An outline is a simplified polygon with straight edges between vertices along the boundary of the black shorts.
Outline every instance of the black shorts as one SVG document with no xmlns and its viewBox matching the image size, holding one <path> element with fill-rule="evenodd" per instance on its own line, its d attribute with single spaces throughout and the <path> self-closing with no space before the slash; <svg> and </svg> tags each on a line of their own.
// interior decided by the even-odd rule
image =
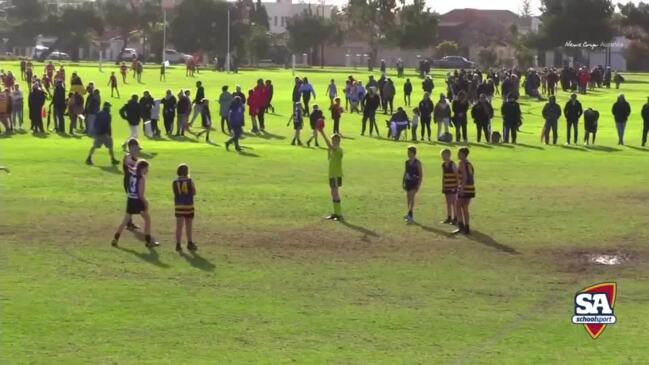
<svg viewBox="0 0 649 365">
<path fill-rule="evenodd" d="M 336 178 L 329 178 L 329 185 L 331 188 L 338 187 L 342 187 L 342 177 L 338 177 Z"/>
<path fill-rule="evenodd" d="M 138 199 L 128 198 L 127 201 L 126 213 L 131 215 L 140 214 L 145 211 L 145 206 L 142 200 Z"/>
<path fill-rule="evenodd" d="M 419 180 L 410 180 L 406 179 L 403 183 L 403 187 L 405 191 L 411 191 L 416 190 L 419 185 Z"/>
</svg>

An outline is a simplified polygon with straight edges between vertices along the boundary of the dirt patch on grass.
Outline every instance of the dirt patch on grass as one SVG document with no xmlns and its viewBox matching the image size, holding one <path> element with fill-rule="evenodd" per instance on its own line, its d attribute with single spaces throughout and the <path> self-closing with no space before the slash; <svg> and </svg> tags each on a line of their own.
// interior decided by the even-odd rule
<svg viewBox="0 0 649 365">
<path fill-rule="evenodd" d="M 621 272 L 628 269 L 644 265 L 649 262 L 649 250 L 645 248 L 637 248 L 634 246 L 624 246 L 619 248 L 598 248 L 560 249 L 546 250 L 538 252 L 538 256 L 545 262 L 551 265 L 561 272 L 570 273 L 590 273 Z"/>
</svg>

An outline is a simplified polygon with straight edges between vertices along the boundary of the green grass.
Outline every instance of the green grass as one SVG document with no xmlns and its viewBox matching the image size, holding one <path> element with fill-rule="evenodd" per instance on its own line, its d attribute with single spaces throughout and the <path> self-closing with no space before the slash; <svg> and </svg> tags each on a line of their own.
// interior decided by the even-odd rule
<svg viewBox="0 0 649 365">
<path fill-rule="evenodd" d="M 94 168 L 82 164 L 92 141 L 87 138 L 65 138 L 50 133 L 45 139 L 22 134 L 0 139 L 0 164 L 10 166 L 13 174 L 0 176 L 0 363 L 13 364 L 644 364 L 649 353 L 642 345 L 649 324 L 647 250 L 649 186 L 646 182 L 647 150 L 638 149 L 641 128 L 640 109 L 646 98 L 649 75 L 628 74 L 623 89 L 633 108 L 626 146 L 618 149 L 610 109 L 617 91 L 604 89 L 581 98 L 585 107 L 592 106 L 601 112 L 598 148 L 539 145 L 541 103 L 522 98 L 525 119 L 519 147 L 472 145 L 471 158 L 476 167 L 477 197 L 472 205 L 474 237 L 449 237 L 449 227 L 436 223 L 445 215 L 440 191 L 439 144 L 417 144 L 426 175 L 415 216 L 421 225 L 405 226 L 401 220 L 406 203 L 400 185 L 407 144 L 359 136 L 360 117 L 345 115 L 342 121 L 345 148 L 343 202 L 347 225 L 321 221 L 331 208 L 326 181 L 326 151 L 290 147 L 291 130 L 285 126 L 290 108 L 292 74 L 284 70 L 260 70 L 231 75 L 203 71 L 200 76 L 210 100 L 217 99 L 221 84 L 251 86 L 258 77 L 274 80 L 277 115 L 268 116 L 268 129 L 281 138 L 245 138 L 250 156 L 225 152 L 221 132 L 212 135 L 218 146 L 189 142 L 144 140 L 143 145 L 152 165 L 147 189 L 152 206 L 153 231 L 163 245 L 152 253 L 130 234 L 123 236 L 120 250 L 109 246 L 112 233 L 122 217 L 124 205 L 120 171 L 110 168 L 106 150 L 97 151 Z M 615 310 L 619 321 L 595 341 L 570 321 L 574 292 L 604 279 L 618 281 L 619 291 Z M 195 236 L 201 248 L 196 257 L 173 252 L 173 208 L 170 187 L 178 163 L 189 163 L 198 188 Z M 144 85 L 121 86 L 122 100 L 110 99 L 117 108 L 129 94 L 148 88 L 157 97 L 167 89 L 192 88 L 195 80 L 184 77 L 183 70 L 170 70 L 167 83 L 158 83 L 156 69 L 145 70 Z M 313 81 L 322 104 L 327 81 L 334 77 L 340 86 L 349 73 L 366 80 L 365 70 L 299 70 Z M 592 266 L 583 258 L 586 253 L 617 251 L 631 255 L 631 261 L 617 267 Z M 88 66 L 68 66 L 68 73 L 77 69 L 85 81 L 96 80 L 106 97 L 107 66 L 103 74 Z M 116 116 L 113 125 L 118 143 L 127 136 L 127 125 Z M 416 91 L 413 101 L 421 97 L 418 79 L 411 75 Z M 442 88 L 442 74 L 436 74 L 436 95 Z M 560 123 L 560 142 L 565 139 L 565 123 Z M 16 70 L 16 64 L 2 64 L 2 68 Z M 470 139 L 475 140 L 475 130 L 470 123 Z M 560 92 L 561 105 L 568 97 Z"/>
</svg>

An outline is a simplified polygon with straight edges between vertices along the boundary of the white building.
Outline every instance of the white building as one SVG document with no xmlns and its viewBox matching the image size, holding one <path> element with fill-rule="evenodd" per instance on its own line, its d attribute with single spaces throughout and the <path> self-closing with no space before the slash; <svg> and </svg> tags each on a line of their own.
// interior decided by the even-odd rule
<svg viewBox="0 0 649 365">
<path fill-rule="evenodd" d="M 310 10 L 315 15 L 320 15 L 330 19 L 334 6 L 324 4 L 324 1 L 320 2 L 314 1 L 312 4 L 303 2 L 295 3 L 291 0 L 277 0 L 274 2 L 262 2 L 268 15 L 269 19 L 270 32 L 274 34 L 281 34 L 287 32 L 286 27 L 288 20 L 294 16 Z"/>
</svg>

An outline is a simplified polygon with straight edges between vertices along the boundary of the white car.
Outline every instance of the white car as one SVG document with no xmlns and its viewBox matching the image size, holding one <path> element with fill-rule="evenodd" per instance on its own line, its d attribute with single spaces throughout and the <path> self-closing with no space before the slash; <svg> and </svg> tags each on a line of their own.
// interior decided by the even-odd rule
<svg viewBox="0 0 649 365">
<path fill-rule="evenodd" d="M 172 49 L 168 49 L 166 50 L 165 51 L 165 60 L 169 62 L 171 64 L 178 64 L 185 63 L 188 58 L 192 58 L 190 57 L 192 56 L 184 54 Z"/>
</svg>

